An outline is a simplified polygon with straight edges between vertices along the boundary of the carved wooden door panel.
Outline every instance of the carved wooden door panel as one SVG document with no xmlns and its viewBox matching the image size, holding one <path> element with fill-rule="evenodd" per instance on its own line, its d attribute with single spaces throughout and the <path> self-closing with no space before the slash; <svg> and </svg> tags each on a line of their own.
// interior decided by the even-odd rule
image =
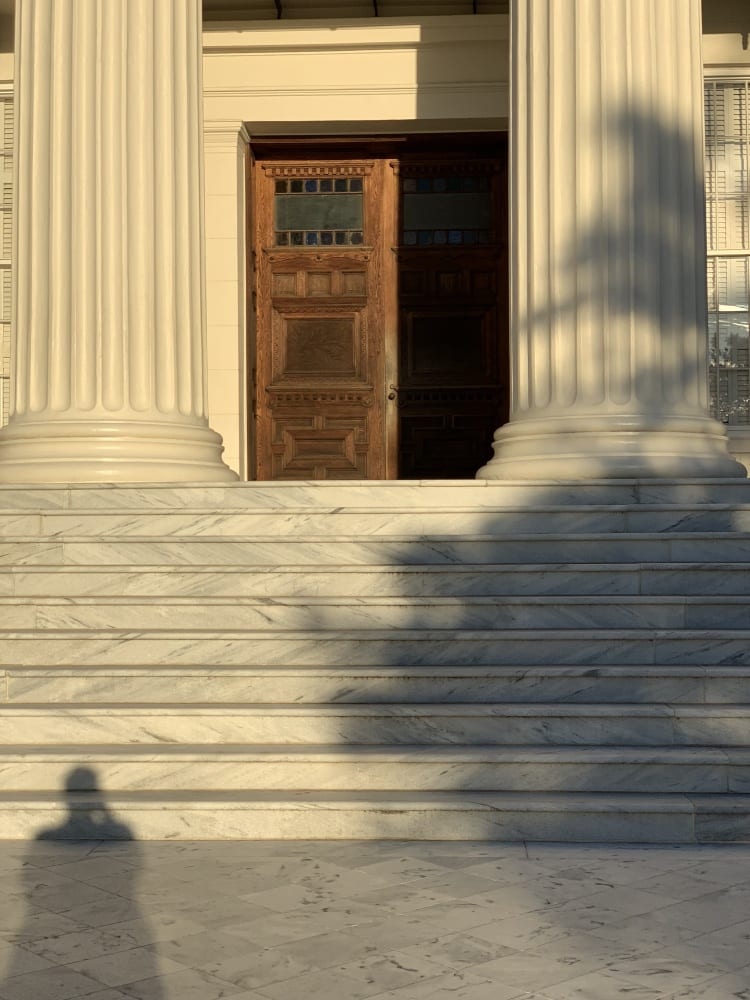
<svg viewBox="0 0 750 1000">
<path fill-rule="evenodd" d="M 375 158 L 288 158 L 261 159 L 255 164 L 253 200 L 257 322 L 256 433 L 257 475 L 259 479 L 358 479 L 386 477 L 385 388 L 385 331 L 383 292 L 385 206 L 394 196 L 383 191 L 386 163 Z"/>
<path fill-rule="evenodd" d="M 471 478 L 492 455 L 491 444 L 494 430 L 508 419 L 507 242 L 507 162 L 504 142 L 495 149 L 478 151 L 474 156 L 405 156 L 399 164 L 400 208 L 398 263 L 399 305 L 399 474 L 401 478 Z"/>
</svg>

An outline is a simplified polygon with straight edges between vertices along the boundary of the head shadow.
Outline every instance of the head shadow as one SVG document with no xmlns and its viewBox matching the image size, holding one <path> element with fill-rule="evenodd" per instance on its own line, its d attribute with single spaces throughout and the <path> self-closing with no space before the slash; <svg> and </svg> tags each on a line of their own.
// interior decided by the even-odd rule
<svg viewBox="0 0 750 1000">
<path fill-rule="evenodd" d="M 137 839 L 129 826 L 116 818 L 110 810 L 98 782 L 96 771 L 87 766 L 79 766 L 72 769 L 65 778 L 64 792 L 68 813 L 62 822 L 57 826 L 45 828 L 36 835 L 36 840 L 71 840 L 90 841 L 108 840 L 131 841 Z"/>
</svg>

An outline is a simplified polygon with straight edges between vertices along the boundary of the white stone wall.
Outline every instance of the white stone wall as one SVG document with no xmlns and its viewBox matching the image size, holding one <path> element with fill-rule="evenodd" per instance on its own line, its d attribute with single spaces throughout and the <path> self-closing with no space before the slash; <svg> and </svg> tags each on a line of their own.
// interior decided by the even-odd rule
<svg viewBox="0 0 750 1000">
<path fill-rule="evenodd" d="M 10 403 L 10 368 L 11 334 L 10 315 L 11 305 L 12 186 L 13 142 L 13 114 L 12 93 L 0 90 L 0 427 L 7 422 Z"/>
</svg>

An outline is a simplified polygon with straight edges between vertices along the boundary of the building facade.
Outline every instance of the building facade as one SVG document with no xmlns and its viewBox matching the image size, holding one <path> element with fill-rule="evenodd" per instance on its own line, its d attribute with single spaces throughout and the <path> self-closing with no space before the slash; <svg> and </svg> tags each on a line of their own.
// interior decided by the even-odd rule
<svg viewBox="0 0 750 1000">
<path fill-rule="evenodd" d="M 748 26 L 740 4 L 712 3 L 702 28 L 699 0 L 578 0 L 466 3 L 218 3 L 197 3 L 23 1 L 15 5 L 15 46 L 11 45 L 6 4 L 4 78 L 3 404 L 10 421 L 0 436 L 0 476 L 4 481 L 463 478 L 477 472 L 489 478 L 735 476 L 750 450 L 748 388 Z M 15 196 L 10 209 L 11 101 L 16 105 Z M 707 107 L 707 199 L 704 195 L 703 88 Z M 705 294 L 705 205 L 708 209 L 708 310 Z M 17 233 L 10 292 L 11 216 Z M 14 301 L 14 348 L 8 321 Z"/>
<path fill-rule="evenodd" d="M 749 22 L 746 2 L 683 0 L 198 0 L 1 0 L 3 378 L 10 414 L 0 433 L 1 836 L 122 836 L 123 824 L 138 838 L 290 837 L 701 841 L 750 839 L 746 739 L 750 685 L 748 497 L 750 211 Z M 116 825 L 102 830 L 102 788 Z"/>
</svg>

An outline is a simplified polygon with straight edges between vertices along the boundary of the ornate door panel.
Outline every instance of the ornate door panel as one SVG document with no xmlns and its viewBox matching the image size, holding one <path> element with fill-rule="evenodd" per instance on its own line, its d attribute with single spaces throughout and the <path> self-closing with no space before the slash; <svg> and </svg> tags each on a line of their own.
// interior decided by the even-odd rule
<svg viewBox="0 0 750 1000">
<path fill-rule="evenodd" d="M 401 200 L 398 264 L 399 298 L 399 475 L 403 478 L 471 478 L 490 457 L 493 431 L 508 419 L 506 190 L 505 157 L 498 154 L 456 159 L 434 157 L 406 158 L 399 164 Z"/>
<path fill-rule="evenodd" d="M 506 152 L 503 138 L 460 136 L 453 140 L 454 153 L 446 152 L 446 137 L 377 140 L 261 141 L 256 148 L 252 194 L 256 338 L 255 427 L 256 476 L 260 479 L 468 478 L 490 457 L 493 431 L 507 419 L 507 341 Z"/>
<path fill-rule="evenodd" d="M 383 160 L 344 159 L 297 162 L 268 160 L 256 163 L 254 201 L 255 212 L 257 346 L 256 433 L 257 474 L 259 479 L 357 479 L 386 477 L 385 433 L 383 259 Z"/>
</svg>

